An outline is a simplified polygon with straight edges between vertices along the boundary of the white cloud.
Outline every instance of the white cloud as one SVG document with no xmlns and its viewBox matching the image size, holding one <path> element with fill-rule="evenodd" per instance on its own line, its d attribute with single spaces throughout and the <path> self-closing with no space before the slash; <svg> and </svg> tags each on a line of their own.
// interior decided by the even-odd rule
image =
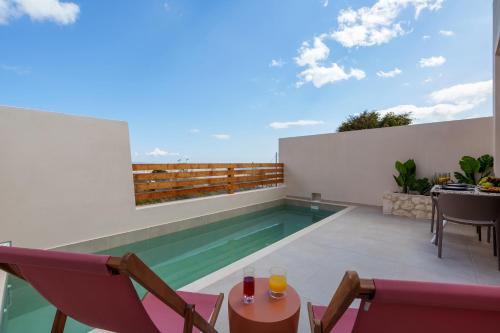
<svg viewBox="0 0 500 333">
<path fill-rule="evenodd" d="M 317 64 L 318 62 L 326 59 L 330 53 L 330 49 L 325 45 L 320 37 L 315 37 L 312 48 L 308 42 L 304 42 L 298 51 L 299 52 L 299 56 L 295 58 L 296 63 L 300 66 L 304 66 L 308 65 L 312 66 Z"/>
<path fill-rule="evenodd" d="M 149 152 L 146 153 L 147 156 L 159 157 L 164 156 L 177 156 L 181 155 L 178 153 L 174 153 L 163 150 L 157 147 L 153 151 Z"/>
<path fill-rule="evenodd" d="M 329 0 L 323 0 L 323 7 L 327 7 L 329 4 Z"/>
<path fill-rule="evenodd" d="M 310 66 L 299 74 L 299 78 L 302 80 L 298 82 L 299 86 L 303 85 L 305 83 L 310 82 L 317 88 L 319 88 L 326 84 L 344 80 L 347 80 L 351 78 L 355 78 L 359 80 L 364 79 L 366 76 L 365 72 L 359 69 L 351 68 L 347 73 L 344 68 L 333 62 L 332 65 L 328 67 L 315 65 L 316 66 Z"/>
<path fill-rule="evenodd" d="M 324 122 L 323 121 L 311 120 L 296 120 L 298 121 L 280 122 L 273 122 L 268 125 L 272 128 L 277 129 L 284 129 L 288 128 L 292 126 L 311 126 L 324 124 Z"/>
<path fill-rule="evenodd" d="M 313 47 L 308 42 L 304 42 L 299 50 L 299 56 L 295 58 L 297 65 L 307 68 L 297 75 L 301 80 L 295 84 L 299 87 L 308 82 L 312 83 L 315 87 L 319 88 L 328 83 L 332 83 L 353 78 L 360 80 L 366 77 L 365 72 L 359 69 L 351 68 L 348 72 L 344 70 L 344 68 L 333 62 L 330 66 L 324 66 L 319 63 L 327 58 L 331 50 L 323 42 L 321 37 L 315 37 Z"/>
<path fill-rule="evenodd" d="M 435 11 L 440 9 L 444 0 L 378 0 L 372 7 L 363 7 L 356 10 L 349 8 L 341 10 L 337 18 L 338 25 L 338 29 L 331 33 L 330 37 L 338 42 L 342 45 L 347 48 L 378 45 L 386 43 L 396 37 L 404 35 L 406 32 L 402 26 L 402 23 L 396 21 L 401 12 L 406 8 L 412 6 L 415 8 L 415 19 L 417 19 L 422 11 L 426 9 L 431 11 Z"/>
<path fill-rule="evenodd" d="M 423 37 L 422 35 L 422 38 L 424 41 L 429 39 L 432 37 L 428 35 L 424 35 Z"/>
<path fill-rule="evenodd" d="M 403 72 L 398 68 L 396 68 L 387 72 L 381 70 L 377 72 L 377 76 L 384 78 L 392 78 L 396 76 L 401 74 Z"/>
<path fill-rule="evenodd" d="M 272 59 L 270 64 L 268 65 L 271 67 L 281 67 L 285 65 L 285 62 L 281 59 Z"/>
<path fill-rule="evenodd" d="M 439 90 L 431 93 L 430 97 L 433 102 L 440 103 L 447 103 L 447 102 L 459 104 L 478 104 L 483 103 L 492 92 L 493 86 L 492 80 L 487 80 L 489 81 L 484 81 L 472 83 L 455 85 L 451 87 Z"/>
<path fill-rule="evenodd" d="M 200 133 L 200 130 L 196 128 L 192 128 L 194 129 L 190 129 L 189 132 L 195 134 Z"/>
<path fill-rule="evenodd" d="M 441 30 L 439 31 L 440 35 L 447 37 L 451 37 L 456 35 L 455 34 L 453 31 L 449 30 Z"/>
<path fill-rule="evenodd" d="M 313 83 L 316 87 L 320 87 L 328 83 L 355 78 L 359 80 L 366 77 L 365 71 L 355 68 L 345 72 L 344 68 L 333 62 L 329 66 L 322 64 L 329 56 L 330 50 L 324 41 L 331 38 L 347 48 L 378 45 L 387 43 L 394 38 L 407 33 L 401 22 L 397 20 L 402 11 L 409 7 L 414 7 L 416 20 L 423 10 L 435 11 L 440 9 L 444 0 L 378 0 L 373 6 L 360 8 L 355 10 L 349 7 L 340 11 L 337 17 L 338 28 L 332 32 L 322 34 L 314 38 L 312 45 L 308 42 L 303 42 L 298 51 L 299 55 L 294 59 L 298 66 L 308 67 L 298 75 L 301 80 L 296 83 L 297 88 L 308 82 Z"/>
<path fill-rule="evenodd" d="M 226 134 L 214 134 L 211 136 L 219 140 L 226 140 L 230 139 L 230 135 Z"/>
<path fill-rule="evenodd" d="M 5 71 L 12 72 L 18 75 L 26 75 L 30 73 L 30 70 L 27 68 L 22 67 L 18 66 L 14 66 L 2 64 L 1 66 L 0 64 L 0 68 Z"/>
<path fill-rule="evenodd" d="M 433 79 L 429 77 L 425 79 L 421 82 L 424 84 L 426 84 L 432 82 L 433 80 Z"/>
<path fill-rule="evenodd" d="M 422 68 L 433 67 L 437 67 L 442 65 L 446 62 L 446 58 L 442 56 L 432 56 L 434 57 L 425 58 L 421 58 L 419 62 L 420 67 Z"/>
<path fill-rule="evenodd" d="M 400 105 L 379 111 L 383 114 L 390 112 L 398 114 L 410 112 L 417 122 L 425 122 L 457 119 L 457 115 L 474 109 L 486 101 L 492 92 L 492 80 L 457 85 L 439 90 L 434 92 L 429 95 L 429 101 L 434 104 L 426 106 L 406 105 Z"/>
<path fill-rule="evenodd" d="M 0 24 L 7 24 L 10 19 L 20 17 L 25 15 L 36 21 L 52 21 L 59 24 L 65 25 L 74 23 L 79 15 L 80 8 L 76 3 L 70 2 L 63 2 L 59 0 L 0 0 Z"/>
</svg>

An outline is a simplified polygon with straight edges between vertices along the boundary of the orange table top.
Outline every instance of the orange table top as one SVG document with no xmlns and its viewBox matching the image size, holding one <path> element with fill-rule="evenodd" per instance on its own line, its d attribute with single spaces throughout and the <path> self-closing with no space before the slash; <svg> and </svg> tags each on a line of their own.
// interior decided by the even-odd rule
<svg viewBox="0 0 500 333">
<path fill-rule="evenodd" d="M 300 298 L 294 288 L 289 285 L 287 287 L 287 296 L 281 299 L 274 299 L 270 297 L 268 293 L 269 287 L 268 282 L 269 278 L 255 278 L 255 301 L 251 304 L 245 304 L 242 302 L 243 290 L 243 282 L 239 283 L 232 288 L 229 294 L 228 301 L 228 306 L 240 316 L 250 321 L 266 323 L 283 321 L 295 315 L 300 308 Z"/>
</svg>

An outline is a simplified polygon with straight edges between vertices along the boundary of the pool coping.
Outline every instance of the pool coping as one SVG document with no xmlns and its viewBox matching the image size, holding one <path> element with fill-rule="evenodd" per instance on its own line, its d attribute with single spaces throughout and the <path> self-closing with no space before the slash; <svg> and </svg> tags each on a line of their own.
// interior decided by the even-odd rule
<svg viewBox="0 0 500 333">
<path fill-rule="evenodd" d="M 295 241 L 317 229 L 325 225 L 354 210 L 357 206 L 354 205 L 326 204 L 344 207 L 343 209 L 319 221 L 284 238 L 241 259 L 230 264 L 195 281 L 179 289 L 181 291 L 197 292 L 238 271 L 260 259 Z M 316 203 L 310 200 L 304 200 L 292 198 L 287 199 L 314 203 Z M 320 202 L 324 204 L 326 202 Z"/>
</svg>

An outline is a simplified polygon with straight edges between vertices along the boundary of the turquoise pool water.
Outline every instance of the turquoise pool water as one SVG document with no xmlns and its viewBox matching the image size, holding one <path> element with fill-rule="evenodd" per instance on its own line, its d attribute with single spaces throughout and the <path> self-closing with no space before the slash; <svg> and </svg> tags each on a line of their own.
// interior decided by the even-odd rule
<svg viewBox="0 0 500 333">
<path fill-rule="evenodd" d="M 288 202 L 279 206 L 171 234 L 107 250 L 105 254 L 120 256 L 127 252 L 134 252 L 173 288 L 179 288 L 213 272 L 323 219 L 342 208 L 334 206 L 327 209 L 314 210 L 307 206 L 301 206 Z M 24 282 L 10 276 L 8 282 L 10 287 L 6 296 L 6 306 L 1 332 L 13 333 L 50 332 L 55 309 L 46 302 L 37 292 Z M 65 332 L 74 333 L 88 332 L 91 328 L 69 319 Z M 138 288 L 138 293 L 143 295 L 144 291 Z"/>
</svg>

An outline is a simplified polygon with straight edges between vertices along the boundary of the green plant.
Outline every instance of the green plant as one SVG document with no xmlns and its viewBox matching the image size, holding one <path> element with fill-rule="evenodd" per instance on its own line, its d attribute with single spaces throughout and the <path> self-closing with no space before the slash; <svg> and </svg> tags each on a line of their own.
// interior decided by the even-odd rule
<svg viewBox="0 0 500 333">
<path fill-rule="evenodd" d="M 393 176 L 397 184 L 402 190 L 403 193 L 409 193 L 409 191 L 414 185 L 416 181 L 416 165 L 413 159 L 409 159 L 409 160 L 403 163 L 399 161 L 395 161 L 395 169 L 399 172 L 399 176 Z"/>
<path fill-rule="evenodd" d="M 479 172 L 480 174 L 479 179 L 489 176 L 490 176 L 493 170 L 494 163 L 494 159 L 491 155 L 487 154 L 485 154 L 478 158 L 478 160 L 480 164 Z"/>
<path fill-rule="evenodd" d="M 365 111 L 356 115 L 351 115 L 337 128 L 338 132 L 342 132 L 375 128 L 388 127 L 408 125 L 412 123 L 411 113 L 397 114 L 390 112 L 382 116 L 381 114 L 376 111 Z"/>
<path fill-rule="evenodd" d="M 379 126 L 377 127 L 388 127 L 401 126 L 410 125 L 412 122 L 411 113 L 407 113 L 397 114 L 390 112 L 386 114 L 379 120 Z"/>
<path fill-rule="evenodd" d="M 432 185 L 429 180 L 428 178 L 419 178 L 421 179 L 417 179 L 411 189 L 416 191 L 421 195 L 428 195 L 432 187 Z"/>
<path fill-rule="evenodd" d="M 454 175 L 459 182 L 473 185 L 477 184 L 478 180 L 491 174 L 493 166 L 493 157 L 487 154 L 482 156 L 477 159 L 473 157 L 469 156 L 463 156 L 459 163 L 461 169 L 463 173 L 459 172 L 455 172 Z"/>
<path fill-rule="evenodd" d="M 339 132 L 351 131 L 365 129 L 376 128 L 378 127 L 379 117 L 378 113 L 374 111 L 368 112 L 370 111 L 365 111 L 357 115 L 351 115 L 339 126 L 338 131 Z"/>
</svg>

